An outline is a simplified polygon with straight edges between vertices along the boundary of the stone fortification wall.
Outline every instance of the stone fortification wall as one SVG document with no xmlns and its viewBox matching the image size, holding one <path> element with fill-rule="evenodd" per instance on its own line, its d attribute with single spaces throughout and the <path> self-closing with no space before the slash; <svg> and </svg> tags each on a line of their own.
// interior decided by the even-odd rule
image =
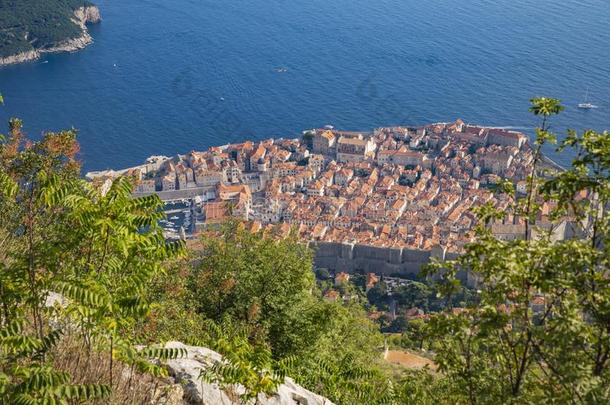
<svg viewBox="0 0 610 405">
<path fill-rule="evenodd" d="M 352 272 L 359 270 L 387 275 L 398 273 L 414 275 L 418 273 L 423 265 L 429 262 L 431 255 L 430 251 L 413 250 L 397 248 L 387 248 L 363 245 L 328 242 L 311 242 L 310 246 L 315 252 L 314 262 L 316 266 L 338 271 Z"/>
<path fill-rule="evenodd" d="M 310 242 L 310 246 L 314 251 L 314 263 L 316 267 L 328 269 L 335 272 L 346 272 L 350 273 L 358 271 L 371 272 L 387 276 L 400 274 L 404 276 L 412 276 L 418 274 L 424 265 L 428 264 L 432 257 L 442 260 L 452 260 L 458 257 L 457 253 L 446 252 L 440 246 L 429 251 L 403 248 L 388 248 L 354 244 L 331 242 Z M 476 286 L 476 278 L 464 270 L 457 275 L 460 280 L 470 287 Z"/>
</svg>

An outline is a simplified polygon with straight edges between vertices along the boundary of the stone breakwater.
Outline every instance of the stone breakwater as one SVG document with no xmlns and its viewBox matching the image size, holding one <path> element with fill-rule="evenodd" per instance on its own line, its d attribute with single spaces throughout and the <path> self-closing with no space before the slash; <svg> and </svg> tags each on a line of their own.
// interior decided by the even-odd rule
<svg viewBox="0 0 610 405">
<path fill-rule="evenodd" d="M 79 37 L 60 42 L 51 47 L 47 48 L 35 49 L 27 51 L 21 53 L 0 58 L 0 66 L 15 64 L 33 61 L 39 59 L 44 53 L 74 52 L 84 48 L 94 41 L 88 32 L 86 24 L 91 23 L 99 23 L 101 20 L 101 15 L 98 7 L 94 6 L 79 7 L 74 12 L 74 17 L 72 21 L 81 27 L 82 35 Z"/>
</svg>

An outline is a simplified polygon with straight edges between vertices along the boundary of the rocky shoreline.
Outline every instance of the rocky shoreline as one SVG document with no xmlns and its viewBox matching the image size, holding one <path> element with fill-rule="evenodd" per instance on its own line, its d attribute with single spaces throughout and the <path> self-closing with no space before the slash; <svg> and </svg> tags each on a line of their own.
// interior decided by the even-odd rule
<svg viewBox="0 0 610 405">
<path fill-rule="evenodd" d="M 99 23 L 101 19 L 100 9 L 96 6 L 87 6 L 78 8 L 74 12 L 74 22 L 81 27 L 82 35 L 79 37 L 67 40 L 57 44 L 53 47 L 40 49 L 34 49 L 17 54 L 4 57 L 0 57 L 0 66 L 4 66 L 9 65 L 34 61 L 38 59 L 45 53 L 74 52 L 80 50 L 91 44 L 93 40 L 88 31 L 86 24 L 91 23 Z"/>
</svg>

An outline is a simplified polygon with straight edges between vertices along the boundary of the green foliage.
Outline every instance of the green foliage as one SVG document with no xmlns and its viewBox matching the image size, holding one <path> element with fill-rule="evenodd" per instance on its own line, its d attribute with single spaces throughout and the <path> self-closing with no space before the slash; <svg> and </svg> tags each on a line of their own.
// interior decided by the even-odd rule
<svg viewBox="0 0 610 405">
<path fill-rule="evenodd" d="M 78 178 L 78 164 L 74 157 L 78 149 L 75 131 L 48 133 L 38 142 L 25 141 L 21 132 L 22 122 L 13 118 L 9 123 L 10 137 L 0 144 L 0 390 L 9 403 L 63 403 L 89 400 L 108 396 L 112 387 L 112 361 L 117 359 L 132 365 L 138 370 L 161 376 L 166 374 L 166 370 L 150 362 L 151 358 L 167 358 L 181 354 L 167 350 L 149 349 L 138 351 L 133 347 L 130 334 L 131 327 L 148 314 L 150 306 L 144 295 L 146 287 L 152 277 L 162 271 L 161 263 L 180 254 L 184 246 L 165 242 L 157 222 L 160 217 L 160 201 L 155 197 L 131 199 L 131 185 L 125 178 L 97 187 Z M 71 383 L 69 374 L 53 369 L 53 351 L 65 331 L 78 330 L 88 353 L 94 350 L 107 351 L 110 361 L 110 385 Z M 47 302 L 50 298 L 56 302 L 52 307 Z"/>
<path fill-rule="evenodd" d="M 305 347 L 313 343 L 314 336 L 298 333 L 299 326 L 304 327 L 316 310 L 311 292 L 315 286 L 311 252 L 304 246 L 298 243 L 294 236 L 280 240 L 276 240 L 249 233 L 235 223 L 226 225 L 221 234 L 208 237 L 203 240 L 204 246 L 200 262 L 191 275 L 189 288 L 193 293 L 198 311 L 218 323 L 227 317 L 253 326 L 252 333 L 272 343 L 274 355 L 278 358 L 293 354 L 295 347 Z"/>
<path fill-rule="evenodd" d="M 180 261 L 171 271 L 157 277 L 149 293 L 150 298 L 158 303 L 141 329 L 146 338 L 172 338 L 215 349 L 228 360 L 206 373 L 207 378 L 229 386 L 240 384 L 249 392 L 270 393 L 279 370 L 283 367 L 298 383 L 339 403 L 359 403 L 358 398 L 374 398 L 380 393 L 378 388 L 388 386 L 388 378 L 378 366 L 381 361 L 383 338 L 377 326 L 367 319 L 365 310 L 359 305 L 335 303 L 324 301 L 314 283 L 310 251 L 291 237 L 278 240 L 248 233 L 236 224 L 229 224 L 221 232 L 204 238 L 204 250 L 194 255 L 195 266 Z M 344 359 L 349 359 L 354 370 L 363 370 L 374 377 L 368 380 L 355 372 L 333 377 L 333 370 L 342 370 Z M 323 363 L 327 367 L 325 372 L 320 368 Z M 340 390 L 341 381 L 348 382 Z"/>
<path fill-rule="evenodd" d="M 371 288 L 367 293 L 367 297 L 370 304 L 374 305 L 380 309 L 385 309 L 389 304 L 390 298 L 389 300 L 387 284 L 383 281 L 380 281 Z"/>
<path fill-rule="evenodd" d="M 367 170 L 359 168 L 354 171 L 354 175 L 357 177 L 365 178 L 369 176 L 370 173 Z"/>
<path fill-rule="evenodd" d="M 82 0 L 2 0 L 0 4 L 0 58 L 35 49 L 42 49 L 54 46 L 63 41 L 82 36 L 81 28 L 71 20 L 74 18 L 74 10 L 79 7 L 91 5 L 90 1 Z"/>
<path fill-rule="evenodd" d="M 358 305 L 352 304 L 347 306 L 337 303 L 320 302 L 318 305 L 323 309 L 316 323 L 320 328 L 315 342 L 312 346 L 297 357 L 298 361 L 290 375 L 301 385 L 340 404 L 365 403 L 371 404 L 386 403 L 391 391 L 390 379 L 381 368 L 383 343 L 383 338 L 377 326 L 367 319 L 365 311 Z"/>
<path fill-rule="evenodd" d="M 409 321 L 408 321 L 402 337 L 403 337 L 405 345 L 403 345 L 404 348 L 408 348 L 422 350 L 424 346 L 424 343 L 427 337 L 427 326 L 425 322 L 421 319 L 414 319 Z"/>
<path fill-rule="evenodd" d="M 2 385 L 2 376 L 8 379 L 8 375 L 0 374 L 0 394 L 7 403 L 28 405 L 35 404 L 67 404 L 71 401 L 77 401 L 81 402 L 108 397 L 110 393 L 110 389 L 107 385 L 91 384 L 69 384 L 69 374 L 58 372 L 49 367 L 38 367 L 30 366 L 26 368 L 16 368 L 12 370 L 12 374 L 13 384 L 7 387 Z"/>
<path fill-rule="evenodd" d="M 311 365 L 313 369 L 310 373 L 310 387 L 316 387 L 317 392 L 341 404 L 365 403 L 370 404 L 386 404 L 393 403 L 394 395 L 394 387 L 380 370 L 360 363 L 352 352 L 337 357 L 332 361 L 322 359 Z"/>
<path fill-rule="evenodd" d="M 461 403 L 458 397 L 454 396 L 451 391 L 446 379 L 432 373 L 424 369 L 422 370 L 408 370 L 404 371 L 395 385 L 394 392 L 394 403 L 399 404 L 419 404 L 423 405 L 454 404 Z"/>
<path fill-rule="evenodd" d="M 431 289 L 426 284 L 416 281 L 412 281 L 403 286 L 400 286 L 393 294 L 398 304 L 407 308 L 418 307 L 427 307 L 427 300 L 431 293 Z"/>
<path fill-rule="evenodd" d="M 70 377 L 67 373 L 58 371 L 45 364 L 44 357 L 55 345 L 60 336 L 59 331 L 53 331 L 41 339 L 30 335 L 23 329 L 24 325 L 16 321 L 0 326 L 0 402 L 11 404 L 38 404 L 67 403 L 71 400 L 85 401 L 107 397 L 111 391 L 107 385 L 99 384 L 70 384 Z"/>
<path fill-rule="evenodd" d="M 529 111 L 538 116 L 539 115 L 546 117 L 559 114 L 565 108 L 560 104 L 560 100 L 552 98 L 544 97 L 539 97 L 537 98 L 533 98 L 530 100 L 531 106 L 529 109 Z M 542 130 L 545 130 L 544 125 Z"/>
<path fill-rule="evenodd" d="M 490 233 L 489 224 L 506 216 L 489 204 L 476 209 L 479 220 L 475 239 L 455 261 L 435 262 L 427 269 L 427 281 L 412 281 L 394 291 L 391 298 L 403 307 L 421 307 L 438 312 L 429 321 L 400 319 L 392 324 L 403 332 L 388 339 L 391 344 L 430 352 L 439 368 L 436 372 L 398 370 L 382 363 L 383 337 L 360 303 L 327 302 L 323 299 L 312 270 L 312 252 L 292 235 L 286 238 L 250 233 L 236 223 L 227 224 L 220 232 L 203 238 L 203 250 L 185 258 L 183 243 L 166 243 L 157 221 L 163 217 L 158 197 L 131 198 L 131 184 L 126 178 L 96 186 L 78 179 L 76 131 L 46 133 L 38 143 L 23 140 L 21 120 L 11 119 L 8 137 L 0 139 L 0 404 L 81 403 L 109 397 L 113 386 L 111 372 L 109 385 L 77 381 L 53 364 L 54 351 L 67 333 L 77 334 L 86 352 L 100 351 L 112 366 L 114 360 L 159 378 L 167 373 L 156 361 L 183 357 L 184 350 L 162 348 L 154 344 L 161 339 L 175 339 L 216 349 L 225 359 L 202 371 L 201 378 L 233 390 L 245 402 L 272 395 L 289 374 L 299 383 L 339 404 L 568 403 L 608 403 L 610 399 L 610 212 L 610 134 L 592 131 L 570 132 L 558 149 L 574 148 L 577 153 L 572 168 L 544 181 L 537 170 L 544 144 L 556 142 L 547 120 L 563 109 L 556 99 L 532 99 L 532 112 L 542 118 L 534 146 L 534 162 L 526 196 L 518 196 L 512 184 L 502 183 L 495 191 L 513 196 L 515 202 L 509 211 L 525 220 L 526 228 L 522 240 L 500 241 Z M 381 281 L 367 295 L 376 306 L 389 305 L 387 286 Z M 479 280 L 479 292 L 464 289 L 456 275 L 467 270 Z M 355 284 L 339 288 L 345 293 L 361 292 Z M 554 236 L 559 229 L 570 237 L 560 241 Z M 133 345 L 144 341 L 152 345 L 142 349 Z"/>
<path fill-rule="evenodd" d="M 608 134 L 586 131 L 580 137 L 572 130 L 559 148 L 576 147 L 577 156 L 571 168 L 544 182 L 534 181 L 535 167 L 530 180 L 527 196 L 515 203 L 513 210 L 526 218 L 531 232 L 526 231 L 522 240 L 504 241 L 496 239 L 485 226 L 489 219 L 503 217 L 504 213 L 496 213 L 489 207 L 480 212 L 481 226 L 477 228 L 477 238 L 456 261 L 431 265 L 429 273 L 442 273 L 446 293 L 450 293 L 458 270 L 466 269 L 480 278 L 480 302 L 459 314 L 445 313 L 434 316 L 429 325 L 429 332 L 435 340 L 436 360 L 449 396 L 459 402 L 482 403 L 606 403 L 610 400 L 610 337 L 608 327 L 610 316 L 610 282 L 608 278 L 610 254 L 610 217 L 608 210 L 610 191 L 610 143 Z M 537 129 L 536 160 L 542 145 L 555 139 L 548 131 L 546 118 L 562 110 L 556 99 L 536 99 L 531 111 L 544 117 L 541 127 Z M 545 229 L 537 227 L 543 201 L 554 207 L 547 217 L 553 224 Z M 554 230 L 573 229 L 565 240 L 556 240 Z"/>
<path fill-rule="evenodd" d="M 152 368 L 132 351 L 126 341 L 121 343 L 125 331 L 130 330 L 137 321 L 144 318 L 150 312 L 150 305 L 144 297 L 145 289 L 153 276 L 162 271 L 160 263 L 179 254 L 182 248 L 182 243 L 166 243 L 157 222 L 161 217 L 161 203 L 156 196 L 131 199 L 131 185 L 127 179 L 121 178 L 112 183 L 105 193 L 85 184 L 81 184 L 82 194 L 53 193 L 48 195 L 49 200 L 58 200 L 70 209 L 69 220 L 75 224 L 74 238 L 80 241 L 78 249 L 86 254 L 82 256 L 75 256 L 72 261 L 66 261 L 64 265 L 69 271 L 65 281 L 55 284 L 58 291 L 71 300 L 65 310 L 75 321 L 84 326 L 90 338 L 97 338 L 98 345 L 105 340 L 111 355 L 136 364 L 150 372 Z M 159 369 L 152 373 L 162 375 L 166 371 Z"/>
<path fill-rule="evenodd" d="M 324 281 L 329 280 L 332 278 L 328 269 L 323 268 L 319 268 L 315 270 L 316 278 L 319 280 Z"/>
<path fill-rule="evenodd" d="M 204 381 L 218 383 L 226 390 L 243 391 L 239 396 L 243 403 L 256 399 L 262 394 L 268 397 L 274 394 L 286 378 L 288 370 L 292 368 L 295 361 L 295 357 L 287 357 L 279 361 L 274 360 L 268 347 L 261 345 L 254 345 L 250 343 L 245 335 L 237 336 L 227 335 L 222 328 L 211 326 L 213 330 L 213 348 L 224 355 L 223 361 L 215 361 L 211 368 L 202 370 L 200 376 Z"/>
<path fill-rule="evenodd" d="M 140 355 L 147 358 L 163 360 L 169 360 L 184 357 L 187 355 L 186 349 L 172 348 L 164 348 L 152 347 L 150 348 L 146 348 L 140 351 Z"/>
</svg>

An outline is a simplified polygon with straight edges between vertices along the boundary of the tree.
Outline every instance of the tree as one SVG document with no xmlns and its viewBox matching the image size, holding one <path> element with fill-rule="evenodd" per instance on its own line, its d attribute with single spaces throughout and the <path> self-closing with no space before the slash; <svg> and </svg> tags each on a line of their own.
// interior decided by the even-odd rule
<svg viewBox="0 0 610 405">
<path fill-rule="evenodd" d="M 528 195 L 520 201 L 511 186 L 503 190 L 511 194 L 515 202 L 513 209 L 527 219 L 523 240 L 503 241 L 495 238 L 486 225 L 494 219 L 500 219 L 507 214 L 487 205 L 478 210 L 479 221 L 474 242 L 466 246 L 464 254 L 454 261 L 433 264 L 427 272 L 442 273 L 444 282 L 441 291 L 448 295 L 454 290 L 457 271 L 466 269 L 480 278 L 480 301 L 461 313 L 445 312 L 432 318 L 429 329 L 435 340 L 436 360 L 453 394 L 463 402 L 486 402 L 499 403 L 516 402 L 607 403 L 610 399 L 610 292 L 609 267 L 610 217 L 608 210 L 610 191 L 610 135 L 606 132 L 585 131 L 581 136 L 572 130 L 559 148 L 573 147 L 577 153 L 571 168 L 546 181 L 537 180 L 535 166 L 529 181 Z M 548 118 L 562 109 L 556 99 L 533 99 L 532 112 L 543 117 L 542 125 L 536 130 L 535 163 L 539 161 L 541 146 L 555 138 L 548 130 Z M 539 207 L 544 203 L 554 208 L 545 216 Z M 559 229 L 564 231 L 565 239 L 555 237 Z"/>
<path fill-rule="evenodd" d="M 312 387 L 316 387 L 318 392 L 338 403 L 343 404 L 365 403 L 370 404 L 382 404 L 391 403 L 394 395 L 393 386 L 380 370 L 365 366 L 358 363 L 353 354 L 349 353 L 344 355 L 338 355 L 336 361 L 321 360 L 313 366 L 310 383 Z"/>
<path fill-rule="evenodd" d="M 308 148 L 312 149 L 313 147 L 313 143 L 315 132 L 310 130 L 304 132 L 302 137 L 304 142 L 305 142 L 308 147 Z"/>
<path fill-rule="evenodd" d="M 155 195 L 137 198 L 131 198 L 132 186 L 128 178 L 119 178 L 100 190 L 87 183 L 79 183 L 85 194 L 69 194 L 59 202 L 69 209 L 68 219 L 73 226 L 72 236 L 78 243 L 72 248 L 83 255 L 70 255 L 64 258 L 63 267 L 69 271 L 62 280 L 53 284 L 64 297 L 71 299 L 65 311 L 84 331 L 85 342 L 89 348 L 94 341 L 106 347 L 110 360 L 110 375 L 112 384 L 112 365 L 114 357 L 135 366 L 140 370 L 162 375 L 164 371 L 153 366 L 132 347 L 126 333 L 149 313 L 150 305 L 145 298 L 145 290 L 153 276 L 162 271 L 161 263 L 180 254 L 183 248 L 182 242 L 166 242 L 157 223 L 163 216 L 160 199 Z"/>
<path fill-rule="evenodd" d="M 404 332 L 408 339 L 415 344 L 415 348 L 422 350 L 424 345 L 424 342 L 426 338 L 426 325 L 424 320 L 420 319 L 413 319 L 408 321 L 406 330 Z"/>
<path fill-rule="evenodd" d="M 397 404 L 418 404 L 423 405 L 452 404 L 459 403 L 459 398 L 454 396 L 448 386 L 447 380 L 430 372 L 426 369 L 420 370 L 408 370 L 404 371 L 395 385 L 393 401 Z"/>
<path fill-rule="evenodd" d="M 285 380 L 288 370 L 294 365 L 295 357 L 287 357 L 279 361 L 273 360 L 271 351 L 264 345 L 253 345 L 248 340 L 248 336 L 244 334 L 232 336 L 213 323 L 208 322 L 208 330 L 212 332 L 212 348 L 224 354 L 223 360 L 214 362 L 213 366 L 200 372 L 200 377 L 203 381 L 218 383 L 225 389 L 243 390 L 239 397 L 244 404 L 254 401 L 255 405 L 259 403 L 261 395 L 269 397 L 275 393 L 277 389 Z"/>
<path fill-rule="evenodd" d="M 66 213 L 53 204 L 53 186 L 62 181 L 70 182 L 75 178 L 74 143 L 75 132 L 47 133 L 40 142 L 27 144 L 22 150 L 21 120 L 12 119 L 9 126 L 10 134 L 8 138 L 0 135 L 0 399 L 1 403 L 52 403 L 71 400 L 81 401 L 107 397 L 111 388 L 103 384 L 77 384 L 71 383 L 69 374 L 53 368 L 46 360 L 61 336 L 61 330 L 49 326 L 49 310 L 44 304 L 52 284 L 64 272 L 57 259 L 66 245 L 61 236 L 66 220 Z"/>
<path fill-rule="evenodd" d="M 380 325 L 382 332 L 387 333 L 399 333 L 407 328 L 407 320 L 405 316 L 398 315 L 394 320 L 391 316 L 381 316 L 378 321 Z"/>
<path fill-rule="evenodd" d="M 325 268 L 319 268 L 315 270 L 315 272 L 317 279 L 324 281 L 331 279 L 331 276 L 329 271 Z"/>
<path fill-rule="evenodd" d="M 228 362 L 218 366 L 205 377 L 229 386 L 242 383 L 250 393 L 263 393 L 262 387 L 273 381 L 268 379 L 261 385 L 261 379 L 271 376 L 280 364 L 291 364 L 287 372 L 301 385 L 341 403 L 354 403 L 362 394 L 375 399 L 378 388 L 387 385 L 388 379 L 380 367 L 383 339 L 378 327 L 368 319 L 365 311 L 359 303 L 345 304 L 325 301 L 314 281 L 311 251 L 292 237 L 284 239 L 276 235 L 251 234 L 237 223 L 228 224 L 219 232 L 204 236 L 202 252 L 193 252 L 191 260 L 197 263 L 192 267 L 186 262 L 179 262 L 167 273 L 157 277 L 148 297 L 158 303 L 142 329 L 149 340 L 160 337 L 184 339 L 190 343 L 212 347 L 224 355 Z M 341 360 L 351 358 L 351 367 L 363 370 L 375 376 L 375 380 L 366 382 L 356 374 L 333 375 L 343 370 Z M 260 363 L 253 362 L 255 357 L 264 360 Z M 274 300 L 265 299 L 271 293 Z"/>
<path fill-rule="evenodd" d="M 297 242 L 295 235 L 279 239 L 250 233 L 237 223 L 230 223 L 225 225 L 219 234 L 205 237 L 199 265 L 195 269 L 190 278 L 190 288 L 198 305 L 198 311 L 216 322 L 221 322 L 228 317 L 253 326 L 253 334 L 271 343 L 274 355 L 278 358 L 293 354 L 296 347 L 305 347 L 311 344 L 315 336 L 300 332 L 298 327 L 313 332 L 308 326 L 309 318 L 315 316 L 312 292 L 315 286 L 311 252 L 307 247 Z"/>
<path fill-rule="evenodd" d="M 387 284 L 382 280 L 374 285 L 367 293 L 367 297 L 370 303 L 381 309 L 386 308 L 389 303 L 389 298 Z"/>
<path fill-rule="evenodd" d="M 147 313 L 149 305 L 143 298 L 143 292 L 152 275 L 161 271 L 161 262 L 180 253 L 182 245 L 165 243 L 158 224 L 160 203 L 157 197 L 138 199 L 131 198 L 131 184 L 124 178 L 97 187 L 78 178 L 79 167 L 76 157 L 78 147 L 75 130 L 45 134 L 38 143 L 23 139 L 21 120 L 11 119 L 9 123 L 10 136 L 0 143 L 0 391 L 10 403 L 64 403 L 69 400 L 86 400 L 108 396 L 113 385 L 113 360 L 117 359 L 134 366 L 138 370 L 164 376 L 166 371 L 148 360 L 175 357 L 181 354 L 171 350 L 159 349 L 136 350 L 130 339 L 129 328 Z M 81 336 L 89 359 L 92 350 L 105 350 L 109 358 L 110 384 L 72 384 L 68 373 L 54 368 L 53 351 L 64 335 Z"/>
<path fill-rule="evenodd" d="M 407 308 L 420 307 L 427 307 L 427 300 L 431 292 L 430 288 L 426 285 L 420 282 L 413 281 L 401 286 L 394 291 L 392 295 L 397 300 L 398 304 Z"/>
</svg>

